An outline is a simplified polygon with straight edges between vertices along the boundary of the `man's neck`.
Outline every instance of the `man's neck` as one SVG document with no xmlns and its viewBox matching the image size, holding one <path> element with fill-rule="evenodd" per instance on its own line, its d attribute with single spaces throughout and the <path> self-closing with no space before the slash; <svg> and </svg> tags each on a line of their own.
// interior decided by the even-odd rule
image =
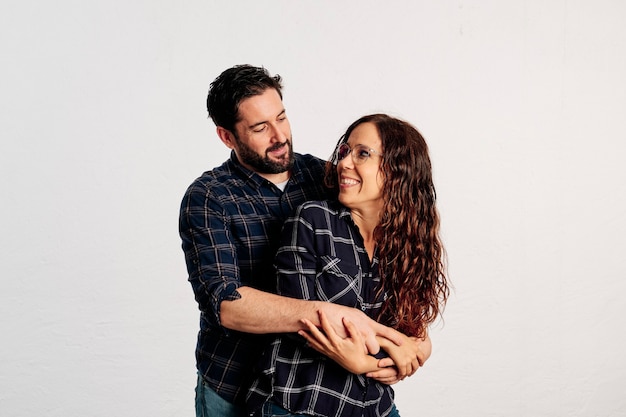
<svg viewBox="0 0 626 417">
<path fill-rule="evenodd" d="M 289 180 L 291 174 L 291 170 L 285 172 L 277 174 L 271 174 L 261 173 L 257 172 L 257 174 L 266 179 L 274 184 L 277 184 L 285 182 Z"/>
</svg>

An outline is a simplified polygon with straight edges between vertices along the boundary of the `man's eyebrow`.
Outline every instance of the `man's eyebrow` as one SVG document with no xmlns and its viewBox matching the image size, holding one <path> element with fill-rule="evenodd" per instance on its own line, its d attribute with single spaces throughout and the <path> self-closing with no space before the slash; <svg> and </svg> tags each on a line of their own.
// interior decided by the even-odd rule
<svg viewBox="0 0 626 417">
<path fill-rule="evenodd" d="M 264 120 L 251 125 L 247 128 L 252 129 L 253 129 L 257 127 L 258 126 L 268 123 L 268 121 L 266 120 Z M 286 113 L 286 109 L 284 109 L 275 117 L 280 117 Z"/>
</svg>

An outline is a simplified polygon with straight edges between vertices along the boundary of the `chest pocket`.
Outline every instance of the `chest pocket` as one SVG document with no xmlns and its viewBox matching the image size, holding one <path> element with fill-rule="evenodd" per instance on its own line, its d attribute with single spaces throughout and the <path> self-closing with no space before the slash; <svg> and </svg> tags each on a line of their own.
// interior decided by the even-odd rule
<svg viewBox="0 0 626 417">
<path fill-rule="evenodd" d="M 317 273 L 315 283 L 315 292 L 319 300 L 326 301 L 351 307 L 361 308 L 362 302 L 362 272 L 360 266 L 335 257 L 323 256 L 318 259 Z"/>
</svg>

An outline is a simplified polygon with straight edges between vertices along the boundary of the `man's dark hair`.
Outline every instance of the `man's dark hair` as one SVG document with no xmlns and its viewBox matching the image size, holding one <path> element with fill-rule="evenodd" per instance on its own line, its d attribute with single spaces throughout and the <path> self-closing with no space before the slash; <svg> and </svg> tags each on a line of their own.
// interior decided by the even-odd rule
<svg viewBox="0 0 626 417">
<path fill-rule="evenodd" d="M 240 103 L 245 99 L 256 95 L 260 95 L 268 89 L 272 88 L 276 90 L 282 100 L 282 90 L 281 78 L 278 74 L 272 77 L 266 69 L 262 67 L 256 67 L 247 64 L 235 66 L 224 71 L 211 83 L 208 94 L 207 101 L 207 109 L 210 117 L 216 125 L 224 128 L 234 133 L 234 126 L 240 120 L 238 112 Z"/>
</svg>

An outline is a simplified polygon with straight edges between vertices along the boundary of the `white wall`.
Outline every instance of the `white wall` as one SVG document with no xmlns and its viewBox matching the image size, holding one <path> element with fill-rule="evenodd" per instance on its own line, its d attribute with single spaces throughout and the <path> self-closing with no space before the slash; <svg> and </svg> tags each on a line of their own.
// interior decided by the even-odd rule
<svg viewBox="0 0 626 417">
<path fill-rule="evenodd" d="M 396 387 L 402 416 L 626 416 L 625 301 L 626 170 L 623 165 L 626 124 L 626 3 L 617 0 L 577 1 L 238 1 L 9 1 L 3 3 L 0 21 L 2 51 L 0 117 L 1 254 L 0 309 L 0 416 L 193 416 L 194 357 L 197 311 L 186 275 L 177 232 L 178 204 L 187 185 L 202 172 L 222 162 L 229 154 L 216 137 L 203 106 L 209 82 L 224 69 L 239 62 L 262 65 L 285 78 L 285 98 L 298 151 L 327 157 L 340 133 L 357 117 L 373 111 L 386 111 L 415 123 L 431 145 L 454 292 L 445 315 L 445 324 L 433 328 L 435 354 L 419 373 Z"/>
</svg>

